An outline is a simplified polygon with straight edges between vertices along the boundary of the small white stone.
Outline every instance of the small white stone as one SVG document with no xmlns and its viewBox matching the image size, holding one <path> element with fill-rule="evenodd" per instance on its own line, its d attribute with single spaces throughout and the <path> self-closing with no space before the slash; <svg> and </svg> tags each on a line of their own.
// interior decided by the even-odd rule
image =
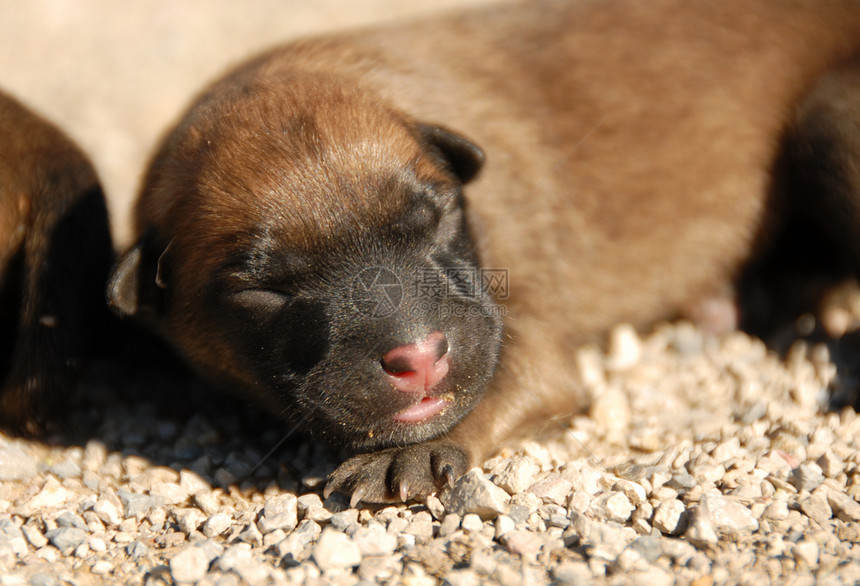
<svg viewBox="0 0 860 586">
<path fill-rule="evenodd" d="M 835 478 L 843 472 L 844 468 L 844 462 L 830 450 L 828 450 L 815 462 L 821 469 L 824 475 L 829 478 Z"/>
<path fill-rule="evenodd" d="M 647 492 L 643 486 L 635 482 L 629 480 L 613 477 L 610 482 L 612 490 L 623 492 L 634 506 L 638 506 L 647 500 Z"/>
<path fill-rule="evenodd" d="M 208 518 L 203 524 L 202 531 L 206 537 L 213 538 L 227 531 L 232 525 L 232 516 L 225 513 L 216 513 Z"/>
<path fill-rule="evenodd" d="M 469 533 L 476 533 L 480 532 L 483 528 L 483 522 L 478 514 L 471 513 L 464 516 L 461 522 L 461 527 Z"/>
<path fill-rule="evenodd" d="M 632 418 L 631 408 L 627 395 L 622 391 L 614 387 L 607 387 L 596 393 L 593 399 L 589 414 L 594 421 L 607 433 L 610 441 L 617 441 L 619 433 L 628 431 Z"/>
<path fill-rule="evenodd" d="M 679 522 L 686 509 L 682 501 L 675 499 L 671 499 L 660 503 L 654 514 L 652 525 L 665 534 L 673 534 L 678 528 Z"/>
<path fill-rule="evenodd" d="M 818 563 L 820 551 L 819 545 L 815 541 L 809 540 L 803 540 L 793 545 L 792 552 L 796 560 L 805 564 L 807 568 L 815 568 Z"/>
<path fill-rule="evenodd" d="M 106 560 L 101 560 L 95 562 L 91 567 L 91 572 L 96 575 L 101 575 L 109 573 L 113 570 L 113 564 Z"/>
<path fill-rule="evenodd" d="M 540 472 L 540 467 L 528 457 L 515 457 L 503 463 L 504 464 L 494 470 L 494 483 L 510 494 L 515 494 L 523 491 L 533 484 L 535 476 Z"/>
<path fill-rule="evenodd" d="M 626 522 L 630 517 L 635 508 L 624 493 L 613 493 L 605 502 L 605 509 L 607 518 L 620 523 Z"/>
<path fill-rule="evenodd" d="M 785 520 L 789 514 L 789 510 L 787 501 L 779 499 L 770 503 L 765 509 L 763 513 L 764 517 L 771 520 L 778 521 Z"/>
<path fill-rule="evenodd" d="M 357 546 L 361 554 L 365 556 L 380 555 L 390 555 L 397 549 L 397 537 L 388 533 L 378 524 L 374 524 L 366 527 L 360 527 L 352 534 L 352 540 Z"/>
<path fill-rule="evenodd" d="M 506 515 L 499 515 L 495 521 L 495 539 L 499 540 L 501 538 L 510 531 L 514 530 L 516 525 L 513 519 Z"/>
<path fill-rule="evenodd" d="M 313 549 L 313 558 L 317 565 L 324 571 L 332 569 L 353 567 L 360 564 L 362 557 L 358 546 L 346 535 L 331 528 L 325 528 Z"/>
<path fill-rule="evenodd" d="M 165 482 L 153 485 L 150 491 L 151 495 L 163 498 L 164 504 L 173 505 L 183 504 L 189 499 L 189 494 L 187 490 L 178 484 L 174 483 Z"/>
<path fill-rule="evenodd" d="M 739 437 L 732 437 L 727 440 L 717 445 L 711 452 L 712 458 L 719 464 L 723 464 L 733 458 L 739 457 L 741 453 Z"/>
<path fill-rule="evenodd" d="M 71 491 L 63 487 L 53 476 L 49 476 L 39 492 L 15 511 L 21 516 L 26 518 L 51 509 L 58 508 L 74 498 L 75 494 Z"/>
<path fill-rule="evenodd" d="M 188 495 L 195 495 L 201 492 L 207 492 L 212 490 L 211 485 L 201 476 L 195 472 L 187 470 L 182 470 L 179 474 L 179 485 Z"/>
<path fill-rule="evenodd" d="M 208 561 L 204 552 L 198 548 L 193 546 L 188 546 L 172 557 L 169 562 L 170 571 L 174 580 L 178 582 L 196 582 L 202 579 L 206 575 L 208 568 Z"/>
<path fill-rule="evenodd" d="M 535 495 L 542 500 L 552 502 L 558 505 L 565 505 L 573 487 L 573 483 L 562 475 L 555 473 L 551 473 L 541 480 L 529 487 L 528 492 Z"/>
<path fill-rule="evenodd" d="M 196 508 L 179 509 L 173 513 L 178 522 L 180 528 L 186 535 L 190 535 L 196 531 L 204 521 L 205 519 L 203 512 Z"/>
<path fill-rule="evenodd" d="M 610 335 L 609 346 L 606 362 L 607 367 L 612 370 L 625 370 L 634 366 L 640 361 L 642 352 L 642 346 L 640 338 L 633 327 L 627 324 L 621 324 L 613 329 Z"/>
<path fill-rule="evenodd" d="M 35 527 L 31 525 L 22 525 L 21 530 L 28 542 L 37 549 L 45 546 L 49 542 L 40 531 Z"/>
<path fill-rule="evenodd" d="M 536 555 L 541 549 L 542 542 L 539 535 L 528 531 L 514 530 L 506 534 L 503 539 L 503 543 L 510 552 L 521 556 L 527 557 Z"/>
<path fill-rule="evenodd" d="M 805 490 L 811 492 L 816 488 L 821 485 L 824 480 L 824 476 L 821 468 L 816 464 L 812 462 L 803 462 L 797 468 L 793 469 L 787 480 L 799 490 Z"/>
<path fill-rule="evenodd" d="M 92 509 L 102 522 L 112 526 L 118 526 L 123 520 L 121 516 L 120 511 L 116 504 L 108 500 L 102 499 L 96 502 Z"/>
</svg>

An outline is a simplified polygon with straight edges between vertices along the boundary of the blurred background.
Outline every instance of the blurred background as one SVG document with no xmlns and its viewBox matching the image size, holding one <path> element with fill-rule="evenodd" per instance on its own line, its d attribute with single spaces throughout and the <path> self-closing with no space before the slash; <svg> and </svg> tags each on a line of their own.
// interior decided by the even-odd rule
<svg viewBox="0 0 860 586">
<path fill-rule="evenodd" d="M 29 0 L 24 2 L 0 1 L 0 87 L 63 128 L 90 155 L 101 177 L 109 201 L 115 237 L 120 248 L 129 243 L 129 214 L 142 171 L 158 139 L 180 114 L 193 95 L 228 66 L 266 48 L 298 36 L 419 16 L 457 7 L 485 3 L 491 0 L 437 0 L 431 2 L 412 0 L 173 0 L 166 2 L 147 0 Z"/>
</svg>

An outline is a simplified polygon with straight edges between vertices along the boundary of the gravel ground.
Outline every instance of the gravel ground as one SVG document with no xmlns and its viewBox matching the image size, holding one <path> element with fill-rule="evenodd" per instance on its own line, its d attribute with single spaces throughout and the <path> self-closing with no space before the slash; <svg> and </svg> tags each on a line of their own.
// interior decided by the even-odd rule
<svg viewBox="0 0 860 586">
<path fill-rule="evenodd" d="M 824 407 L 836 371 L 824 348 L 795 345 L 783 362 L 742 333 L 715 340 L 685 323 L 662 327 L 642 340 L 626 326 L 615 330 L 607 353 L 586 347 L 576 355 L 595 400 L 590 413 L 570 418 L 566 430 L 510 447 L 459 481 L 452 491 L 418 505 L 351 509 L 344 497 L 321 498 L 324 477 L 344 456 L 287 433 L 279 423 L 252 408 L 216 394 L 171 369 L 159 374 L 111 363 L 97 364 L 68 416 L 71 431 L 38 443 L 0 437 L 0 584 L 195 583 L 210 584 L 391 582 L 409 584 L 562 583 L 732 584 L 736 583 L 851 584 L 860 581 L 860 421 L 852 409 L 829 413 Z M 204 81 L 233 61 L 280 40 L 306 33 L 426 12 L 426 4 L 384 0 L 289 2 L 278 0 L 180 0 L 170 3 L 36 0 L 0 4 L 0 69 L 3 86 L 66 128 L 93 157 L 106 184 L 119 243 L 127 241 L 126 217 L 137 179 L 154 141 Z M 435 2 L 433 10 L 465 2 Z"/>
<path fill-rule="evenodd" d="M 453 488 L 420 504 L 355 509 L 341 495 L 321 499 L 324 478 L 343 455 L 285 433 L 277 422 L 249 407 L 209 392 L 193 380 L 171 375 L 131 375 L 116 365 L 99 364 L 70 415 L 72 427 L 89 432 L 57 436 L 45 443 L 2 438 L 0 447 L 0 584 L 196 583 L 225 585 L 300 582 L 343 585 L 374 581 L 410 584 L 548 583 L 753 584 L 853 584 L 860 581 L 860 420 L 852 409 L 828 413 L 823 406 L 836 371 L 824 348 L 795 344 L 784 362 L 767 351 L 762 343 L 739 333 L 717 340 L 684 323 L 663 326 L 642 341 L 629 326 L 614 330 L 607 354 L 589 347 L 576 354 L 595 400 L 590 413 L 571 418 L 565 429 L 508 448 L 458 481 Z"/>
</svg>

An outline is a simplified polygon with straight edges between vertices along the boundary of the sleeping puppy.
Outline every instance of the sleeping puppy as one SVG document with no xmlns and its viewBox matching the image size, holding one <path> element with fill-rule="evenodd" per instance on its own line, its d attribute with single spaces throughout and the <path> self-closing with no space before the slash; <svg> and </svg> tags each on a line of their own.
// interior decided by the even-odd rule
<svg viewBox="0 0 860 586">
<path fill-rule="evenodd" d="M 403 500 L 433 492 L 492 453 L 503 441 L 586 406 L 572 356 L 577 344 L 600 339 L 614 323 L 646 326 L 739 283 L 738 299 L 753 299 L 770 321 L 799 308 L 769 300 L 789 296 L 778 276 L 781 246 L 801 234 L 823 254 L 814 261 L 824 283 L 855 273 L 859 266 L 860 92 L 855 56 L 860 50 L 860 4 L 848 2 L 774 2 L 765 0 L 608 2 L 530 2 L 458 14 L 434 20 L 295 42 L 239 66 L 200 95 L 154 157 L 136 211 L 137 243 L 119 260 L 108 289 L 109 302 L 119 314 L 138 317 L 162 333 L 199 373 L 224 389 L 248 395 L 320 439 L 362 451 L 334 472 L 327 487 L 366 501 Z M 741 323 L 758 328 L 759 322 L 742 312 Z"/>
<path fill-rule="evenodd" d="M 114 259 L 104 199 L 95 173 L 88 159 L 63 133 L 7 95 L 0 93 L 0 378 L 0 427 L 8 431 L 29 434 L 40 432 L 46 422 L 62 412 L 64 401 L 75 385 L 77 373 L 90 348 L 93 334 L 100 330 L 107 312 L 102 291 Z"/>
</svg>

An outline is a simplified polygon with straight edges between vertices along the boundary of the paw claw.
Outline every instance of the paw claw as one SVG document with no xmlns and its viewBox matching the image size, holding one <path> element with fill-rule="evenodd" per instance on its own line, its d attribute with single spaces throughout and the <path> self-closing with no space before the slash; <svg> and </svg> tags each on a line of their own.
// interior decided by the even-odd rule
<svg viewBox="0 0 860 586">
<path fill-rule="evenodd" d="M 350 501 L 350 508 L 355 508 L 362 500 L 365 495 L 366 491 L 363 487 L 359 486 L 359 487 L 355 489 L 351 496 Z"/>
<path fill-rule="evenodd" d="M 359 502 L 377 503 L 404 502 L 425 496 L 442 489 L 468 470 L 469 458 L 464 449 L 454 444 L 436 441 L 399 448 L 392 448 L 372 453 L 358 455 L 346 461 L 330 475 L 323 494 L 326 498 L 336 491 L 350 495 L 350 507 L 354 508 Z"/>
</svg>

